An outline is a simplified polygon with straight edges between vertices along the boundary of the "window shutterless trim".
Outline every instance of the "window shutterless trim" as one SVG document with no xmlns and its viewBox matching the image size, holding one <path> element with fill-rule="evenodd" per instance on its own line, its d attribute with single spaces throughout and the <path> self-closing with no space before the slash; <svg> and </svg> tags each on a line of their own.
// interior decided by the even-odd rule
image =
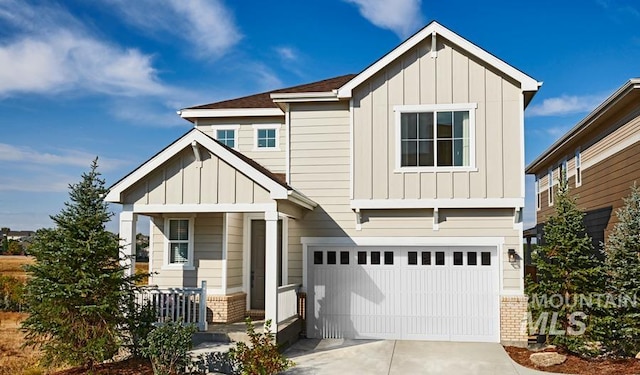
<svg viewBox="0 0 640 375">
<path fill-rule="evenodd" d="M 280 151 L 280 130 L 283 124 L 254 124 L 253 127 L 254 131 L 253 138 L 253 151 Z M 275 130 L 275 147 L 258 147 L 258 136 L 259 130 Z"/>
<path fill-rule="evenodd" d="M 475 135 L 476 121 L 475 114 L 477 107 L 477 103 L 455 103 L 451 104 L 410 105 L 400 105 L 392 107 L 395 113 L 395 142 L 396 148 L 395 155 L 395 173 L 414 172 L 418 171 L 422 172 L 435 171 L 477 171 L 475 154 L 476 146 L 476 133 Z M 461 166 L 402 166 L 402 134 L 401 117 L 403 113 L 436 112 L 433 116 L 437 118 L 437 112 L 451 112 L 456 111 L 468 111 L 469 115 L 469 165 Z M 434 164 L 437 164 L 437 154 L 434 146 Z M 436 133 L 437 122 L 434 122 L 433 126 Z M 434 138 L 434 145 L 437 141 L 437 135 Z"/>
<path fill-rule="evenodd" d="M 195 269 L 193 261 L 194 261 L 194 239 L 195 235 L 194 231 L 195 227 L 194 223 L 195 221 L 195 217 L 166 217 L 164 220 L 163 236 L 164 234 L 164 252 L 162 269 L 174 269 L 191 270 Z M 171 253 L 170 244 L 172 242 L 170 239 L 170 222 L 176 220 L 188 220 L 187 259 L 186 263 L 171 263 L 170 260 Z"/>
<path fill-rule="evenodd" d="M 224 124 L 226 125 L 211 125 L 211 127 L 213 134 L 213 138 L 217 140 L 217 131 L 220 130 L 233 130 L 234 132 L 234 146 L 233 148 L 237 150 L 239 149 L 238 145 L 239 133 L 240 125 L 228 125 Z"/>
<path fill-rule="evenodd" d="M 581 152 L 580 148 L 579 148 L 575 150 L 575 156 L 574 154 L 575 162 L 575 187 L 580 187 L 582 184 L 582 167 L 581 156 Z"/>
</svg>

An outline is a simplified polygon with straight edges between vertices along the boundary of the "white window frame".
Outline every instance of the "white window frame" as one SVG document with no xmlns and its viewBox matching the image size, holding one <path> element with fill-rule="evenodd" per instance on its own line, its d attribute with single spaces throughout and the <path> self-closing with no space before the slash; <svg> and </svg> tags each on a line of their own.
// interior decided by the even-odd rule
<svg viewBox="0 0 640 375">
<path fill-rule="evenodd" d="M 234 145 L 233 149 L 239 150 L 238 144 L 239 134 L 240 125 L 212 125 L 211 128 L 213 132 L 213 138 L 217 140 L 218 136 L 217 131 L 220 130 L 233 130 L 234 132 Z"/>
<path fill-rule="evenodd" d="M 549 207 L 553 206 L 554 201 L 553 192 L 553 175 L 554 171 L 553 168 L 549 168 L 548 173 L 548 205 Z"/>
<path fill-rule="evenodd" d="M 536 174 L 535 185 L 535 197 L 536 207 L 536 211 L 540 211 L 541 209 L 541 186 L 540 188 L 541 178 L 540 180 Z"/>
<path fill-rule="evenodd" d="M 453 104 L 408 105 L 401 105 L 393 107 L 395 114 L 395 159 L 395 173 L 414 172 L 423 172 L 436 171 L 440 172 L 453 171 L 477 171 L 476 162 L 476 115 L 477 103 L 457 103 Z M 469 166 L 401 166 L 401 114 L 406 113 L 431 112 L 449 112 L 453 111 L 469 111 Z M 437 146 L 434 141 L 434 163 L 437 163 Z"/>
<path fill-rule="evenodd" d="M 574 154 L 575 162 L 575 187 L 580 187 L 582 184 L 582 167 L 581 156 L 581 152 L 580 148 L 579 148 L 575 150 L 575 156 Z"/>
<path fill-rule="evenodd" d="M 176 216 L 178 217 L 165 217 L 164 222 L 163 234 L 164 236 L 164 246 L 163 269 L 195 270 L 194 263 L 194 239 L 195 235 L 194 230 L 195 227 L 194 222 L 194 217 Z M 169 239 L 170 231 L 170 220 L 188 220 L 189 237 L 187 241 L 188 247 L 188 255 L 187 262 L 183 263 L 170 263 L 170 237 Z"/>
<path fill-rule="evenodd" d="M 561 164 L 559 172 L 559 180 L 563 178 L 564 182 L 568 181 L 568 172 L 567 161 L 568 160 L 564 159 Z M 564 176 L 563 174 L 564 171 Z"/>
<path fill-rule="evenodd" d="M 254 134 L 254 140 L 253 151 L 280 151 L 280 130 L 283 124 L 253 124 Z M 275 147 L 258 147 L 258 136 L 259 130 L 275 130 Z"/>
</svg>

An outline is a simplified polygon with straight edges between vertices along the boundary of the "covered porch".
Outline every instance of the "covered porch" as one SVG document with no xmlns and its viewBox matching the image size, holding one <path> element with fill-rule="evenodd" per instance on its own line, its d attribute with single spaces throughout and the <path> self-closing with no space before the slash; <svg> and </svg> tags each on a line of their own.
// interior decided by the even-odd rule
<svg viewBox="0 0 640 375">
<path fill-rule="evenodd" d="M 281 178 L 234 150 L 219 143 L 197 129 L 189 132 L 111 187 L 106 201 L 123 204 L 119 219 L 121 244 L 129 272 L 133 272 L 135 259 L 135 241 L 139 217 L 149 216 L 150 254 L 150 283 L 166 294 L 188 288 L 202 288 L 205 296 L 207 323 L 229 323 L 242 320 L 249 311 L 258 314 L 263 310 L 264 318 L 272 321 L 272 330 L 277 333 L 279 326 L 298 315 L 298 288 L 302 280 L 297 276 L 303 264 L 298 265 L 296 250 L 289 247 L 288 227 L 291 221 L 299 220 L 309 211 L 315 208 L 315 203 L 286 184 Z"/>
</svg>

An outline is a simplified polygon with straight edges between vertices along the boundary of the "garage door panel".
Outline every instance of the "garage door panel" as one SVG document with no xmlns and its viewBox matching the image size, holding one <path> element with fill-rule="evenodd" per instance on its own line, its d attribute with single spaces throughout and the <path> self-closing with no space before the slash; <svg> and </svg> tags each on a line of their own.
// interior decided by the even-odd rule
<svg viewBox="0 0 640 375">
<path fill-rule="evenodd" d="M 310 260 L 309 331 L 310 337 L 447 340 L 464 341 L 497 341 L 498 288 L 497 255 L 495 248 L 479 247 L 452 248 L 434 247 L 400 247 L 394 248 L 355 247 L 315 249 L 322 251 L 324 263 L 328 260 L 327 252 L 334 252 L 333 259 L 337 259 L 336 264 L 313 264 L 313 255 Z"/>
</svg>

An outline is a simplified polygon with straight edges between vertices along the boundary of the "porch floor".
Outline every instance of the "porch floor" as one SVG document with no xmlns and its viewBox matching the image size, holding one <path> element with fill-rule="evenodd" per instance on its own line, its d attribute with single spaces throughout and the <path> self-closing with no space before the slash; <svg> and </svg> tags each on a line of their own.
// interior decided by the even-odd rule
<svg viewBox="0 0 640 375">
<path fill-rule="evenodd" d="M 246 332 L 246 325 L 244 321 L 233 323 L 209 323 L 208 328 L 206 332 L 198 332 L 194 334 L 194 344 L 197 345 L 207 342 L 219 342 L 223 343 L 236 342 L 242 342 L 249 343 L 250 339 Z M 292 332 L 288 335 L 297 335 L 300 330 L 296 327 L 292 327 L 299 323 L 301 328 L 301 319 L 294 317 L 278 324 L 278 338 L 287 331 L 298 330 L 298 332 Z M 260 333 L 264 332 L 264 327 L 265 319 L 261 320 L 253 320 L 256 333 Z"/>
</svg>

